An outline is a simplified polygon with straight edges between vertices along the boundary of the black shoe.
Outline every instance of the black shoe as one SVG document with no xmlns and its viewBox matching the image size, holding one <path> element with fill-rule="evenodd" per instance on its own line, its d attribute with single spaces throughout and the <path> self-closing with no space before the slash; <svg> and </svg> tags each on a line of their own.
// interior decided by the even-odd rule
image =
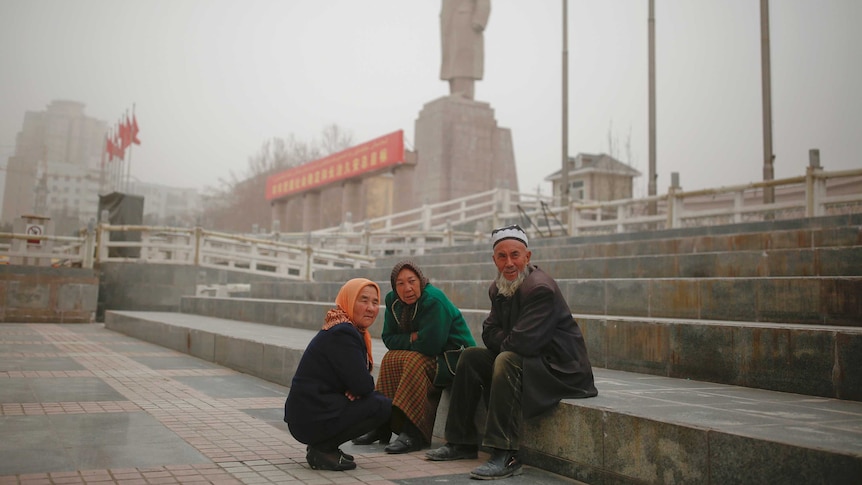
<svg viewBox="0 0 862 485">
<path fill-rule="evenodd" d="M 378 441 L 382 444 L 389 444 L 392 432 L 388 426 L 381 427 L 371 431 L 359 437 L 352 440 L 352 443 L 356 445 L 370 445 L 377 441 Z"/>
<path fill-rule="evenodd" d="M 522 464 L 517 455 L 517 450 L 508 450 L 494 449 L 491 457 L 487 462 L 471 471 L 470 475 L 472 479 L 490 480 L 506 478 L 522 474 Z"/>
<path fill-rule="evenodd" d="M 354 456 L 350 454 L 343 452 L 340 448 L 337 450 L 346 460 L 350 461 L 354 461 Z M 307 446 L 307 452 L 311 450 L 311 446 Z"/>
<path fill-rule="evenodd" d="M 423 439 L 411 435 L 402 431 L 394 442 L 385 447 L 384 452 L 391 454 L 401 454 L 421 450 L 423 447 Z"/>
<path fill-rule="evenodd" d="M 447 443 L 439 448 L 426 452 L 426 459 L 433 461 L 447 461 L 463 459 L 476 459 L 478 455 L 478 447 L 475 445 L 466 445 Z"/>
<path fill-rule="evenodd" d="M 345 455 L 340 450 L 336 450 L 331 452 L 326 452 L 313 448 L 309 448 L 306 457 L 306 459 L 311 468 L 315 470 L 323 470 L 338 471 L 351 470 L 356 468 L 356 463 L 347 459 Z"/>
</svg>

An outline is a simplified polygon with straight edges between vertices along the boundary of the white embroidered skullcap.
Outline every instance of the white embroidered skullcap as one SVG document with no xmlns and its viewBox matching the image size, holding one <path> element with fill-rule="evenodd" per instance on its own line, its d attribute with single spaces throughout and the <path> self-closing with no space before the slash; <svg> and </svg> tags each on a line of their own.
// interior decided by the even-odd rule
<svg viewBox="0 0 862 485">
<path fill-rule="evenodd" d="M 500 241 L 508 239 L 515 239 L 521 241 L 526 246 L 528 246 L 528 239 L 524 230 L 516 224 L 492 230 L 491 234 L 492 248 L 496 246 Z"/>
</svg>

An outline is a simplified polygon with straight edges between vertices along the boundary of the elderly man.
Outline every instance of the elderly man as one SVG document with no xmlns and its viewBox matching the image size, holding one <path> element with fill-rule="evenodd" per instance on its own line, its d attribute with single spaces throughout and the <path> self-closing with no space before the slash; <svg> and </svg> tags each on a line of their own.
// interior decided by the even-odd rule
<svg viewBox="0 0 862 485">
<path fill-rule="evenodd" d="M 483 397 L 488 408 L 481 445 L 491 450 L 490 460 L 471 471 L 471 477 L 477 479 L 498 479 L 520 474 L 522 470 L 518 454 L 522 419 L 528 419 L 551 409 L 563 398 L 585 398 L 597 395 L 591 366 L 582 334 L 556 282 L 546 273 L 531 263 L 527 235 L 518 225 L 496 229 L 492 232 L 493 260 L 498 270 L 498 276 L 488 289 L 492 309 L 483 324 L 483 340 L 486 348 L 475 347 L 464 350 L 458 363 L 452 388 L 445 433 L 446 445 L 426 453 L 427 460 L 440 461 L 477 458 L 478 431 L 474 423 L 475 409 Z"/>
</svg>

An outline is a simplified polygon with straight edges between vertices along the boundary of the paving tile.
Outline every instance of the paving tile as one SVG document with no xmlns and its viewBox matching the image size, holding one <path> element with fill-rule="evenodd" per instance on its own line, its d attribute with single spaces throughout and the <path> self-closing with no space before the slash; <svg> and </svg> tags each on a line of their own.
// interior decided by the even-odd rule
<svg viewBox="0 0 862 485">
<path fill-rule="evenodd" d="M 436 463 L 424 461 L 424 451 L 403 455 L 386 455 L 382 446 L 355 447 L 349 442 L 342 447 L 357 456 L 358 469 L 347 472 L 312 471 L 305 462 L 305 446 L 295 441 L 282 421 L 283 405 L 288 388 L 105 330 L 102 325 L 6 324 L 0 327 L 0 447 L 0 484 L 96 484 L 111 483 L 131 485 L 183 483 L 241 484 L 274 483 L 358 483 L 371 484 L 468 483 L 468 472 L 482 460 Z M 523 475 L 506 483 L 564 484 L 574 482 L 528 466 Z"/>
</svg>

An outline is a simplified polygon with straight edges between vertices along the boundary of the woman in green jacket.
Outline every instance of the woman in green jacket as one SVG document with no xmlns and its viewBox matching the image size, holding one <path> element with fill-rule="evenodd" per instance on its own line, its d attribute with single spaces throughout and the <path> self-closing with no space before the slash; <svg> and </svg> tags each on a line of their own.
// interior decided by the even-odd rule
<svg viewBox="0 0 862 485">
<path fill-rule="evenodd" d="M 354 440 L 354 444 L 363 445 L 377 441 L 388 444 L 385 449 L 386 453 L 405 453 L 419 450 L 430 444 L 441 392 L 434 384 L 438 358 L 444 351 L 475 346 L 475 341 L 459 309 L 437 288 L 430 284 L 418 266 L 413 261 L 401 261 L 394 266 L 391 275 L 392 290 L 384 297 L 386 306 L 382 338 L 388 350 L 381 363 L 376 387 L 378 391 L 393 400 L 392 418 L 386 425 Z M 389 444 L 392 430 L 400 434 L 394 443 Z"/>
</svg>

